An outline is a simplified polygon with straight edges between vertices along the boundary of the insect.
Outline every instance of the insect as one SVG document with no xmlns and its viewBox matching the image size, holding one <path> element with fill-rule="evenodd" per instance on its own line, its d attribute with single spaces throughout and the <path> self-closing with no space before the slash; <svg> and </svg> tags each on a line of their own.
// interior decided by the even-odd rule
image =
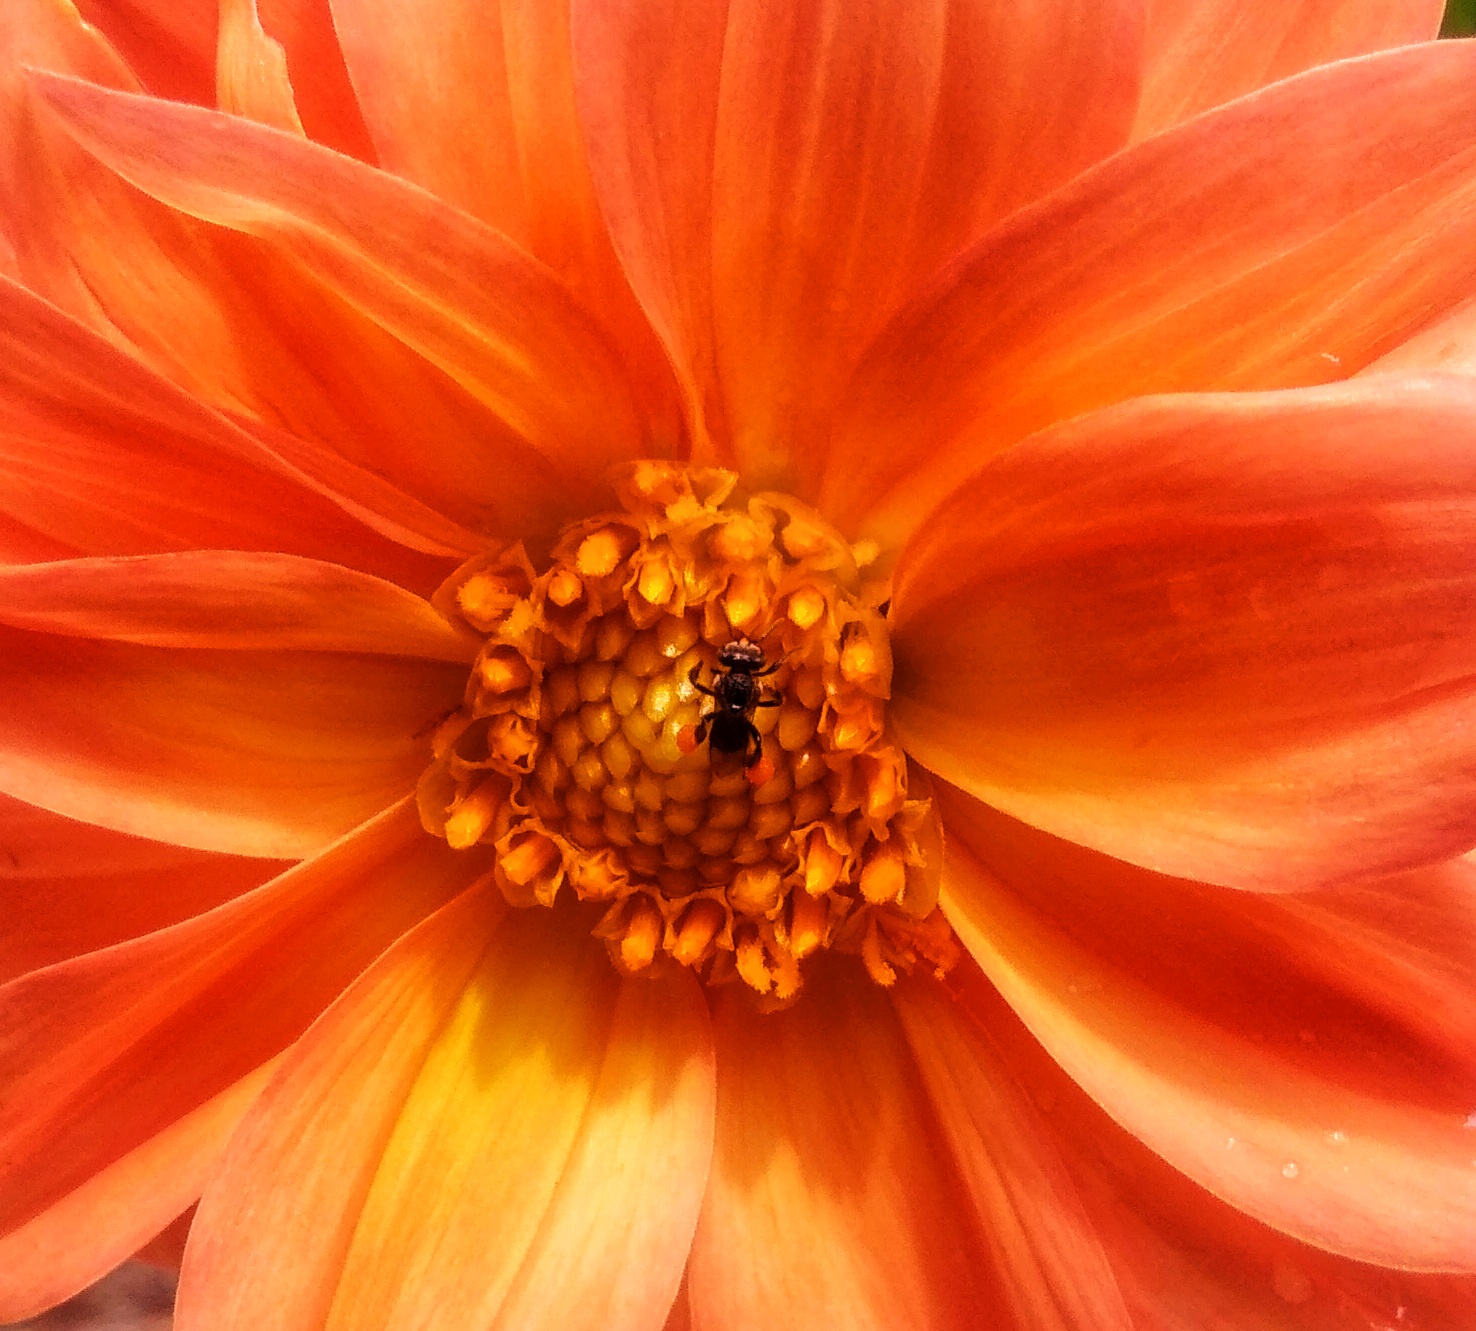
<svg viewBox="0 0 1476 1331">
<path fill-rule="evenodd" d="M 751 772 L 761 763 L 762 738 L 752 720 L 757 708 L 781 706 L 781 699 L 763 696 L 762 678 L 776 672 L 783 662 L 766 663 L 762 646 L 744 637 L 722 646 L 718 654 L 718 663 L 710 689 L 700 682 L 701 663 L 688 672 L 690 681 L 700 692 L 713 700 L 711 708 L 704 713 L 690 736 L 690 752 L 710 737 L 711 751 L 723 754 L 743 754 L 744 766 Z"/>
</svg>

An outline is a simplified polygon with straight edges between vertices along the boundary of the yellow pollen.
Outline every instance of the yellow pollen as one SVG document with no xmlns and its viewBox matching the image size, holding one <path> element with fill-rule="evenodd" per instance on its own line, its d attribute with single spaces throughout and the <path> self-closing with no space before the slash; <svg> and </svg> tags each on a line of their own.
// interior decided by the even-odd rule
<svg viewBox="0 0 1476 1331">
<path fill-rule="evenodd" d="M 797 627 L 803 630 L 811 628 L 820 621 L 825 612 L 825 599 L 819 591 L 813 588 L 802 588 L 791 595 L 788 602 L 787 614 L 790 621 Z"/>
<path fill-rule="evenodd" d="M 548 906 L 568 894 L 596 912 L 589 925 L 622 973 L 686 965 L 715 985 L 738 979 L 774 1007 L 793 1001 L 803 986 L 802 964 L 824 948 L 852 955 L 880 985 L 917 966 L 945 972 L 958 950 L 935 904 L 942 839 L 924 777 L 910 793 L 909 765 L 885 724 L 891 669 L 881 581 L 861 582 L 860 555 L 806 505 L 779 493 L 743 495 L 731 474 L 645 461 L 616 479 L 623 510 L 580 520 L 559 537 L 539 570 L 519 545 L 473 558 L 437 596 L 485 638 L 461 709 L 437 728 L 418 797 L 424 823 L 456 849 L 492 844 L 497 885 L 516 907 Z"/>
<path fill-rule="evenodd" d="M 578 547 L 575 562 L 578 573 L 585 577 L 596 578 L 608 577 L 619 565 L 622 557 L 621 545 L 615 533 L 608 530 L 593 533 L 584 539 Z"/>
<path fill-rule="evenodd" d="M 577 602 L 583 593 L 583 587 L 578 575 L 567 569 L 560 569 L 549 580 L 547 594 L 550 600 L 559 607 L 567 607 Z"/>
</svg>

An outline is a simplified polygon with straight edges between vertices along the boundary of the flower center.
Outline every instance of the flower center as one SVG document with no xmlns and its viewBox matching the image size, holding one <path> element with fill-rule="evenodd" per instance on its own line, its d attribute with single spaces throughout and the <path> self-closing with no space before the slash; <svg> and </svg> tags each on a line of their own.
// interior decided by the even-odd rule
<svg viewBox="0 0 1476 1331">
<path fill-rule="evenodd" d="M 727 472 L 644 461 L 627 470 L 616 486 L 622 509 L 569 525 L 540 571 L 520 545 L 472 559 L 438 593 L 438 604 L 486 636 L 461 708 L 439 727 L 418 794 L 425 827 L 457 849 L 489 841 L 497 848 L 496 882 L 512 905 L 551 905 L 562 890 L 606 907 L 594 930 L 625 974 L 657 964 L 693 966 L 712 984 L 738 978 L 782 1004 L 799 992 L 803 959 L 825 947 L 856 954 L 881 985 L 921 962 L 946 971 L 958 952 L 936 905 L 941 829 L 923 777 L 890 736 L 885 717 L 891 666 L 881 584 L 865 580 L 866 556 L 799 500 L 772 492 L 735 500 L 736 477 Z"/>
</svg>

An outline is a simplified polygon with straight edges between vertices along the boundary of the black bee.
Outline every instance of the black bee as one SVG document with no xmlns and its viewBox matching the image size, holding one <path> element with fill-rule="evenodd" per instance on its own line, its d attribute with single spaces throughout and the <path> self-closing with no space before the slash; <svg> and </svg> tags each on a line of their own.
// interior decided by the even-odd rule
<svg viewBox="0 0 1476 1331">
<path fill-rule="evenodd" d="M 776 672 L 783 662 L 766 663 L 762 646 L 745 638 L 741 638 L 720 648 L 711 689 L 699 681 L 701 665 L 694 666 L 689 673 L 690 682 L 702 693 L 713 700 L 713 705 L 699 720 L 692 742 L 693 749 L 710 737 L 711 750 L 723 754 L 743 754 L 745 768 L 752 769 L 760 762 L 762 739 L 752 719 L 757 708 L 781 706 L 781 699 L 763 697 L 763 686 L 759 680 Z"/>
</svg>

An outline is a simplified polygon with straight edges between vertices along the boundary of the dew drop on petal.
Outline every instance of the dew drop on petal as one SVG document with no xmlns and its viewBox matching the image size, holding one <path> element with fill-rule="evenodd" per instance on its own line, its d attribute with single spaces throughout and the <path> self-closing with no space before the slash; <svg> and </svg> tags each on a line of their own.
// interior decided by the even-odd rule
<svg viewBox="0 0 1476 1331">
<path fill-rule="evenodd" d="M 1293 1179 L 1297 1177 L 1299 1173 L 1299 1166 L 1294 1162 L 1290 1161 L 1283 1165 L 1281 1172 L 1283 1177 L 1289 1179 Z"/>
</svg>

